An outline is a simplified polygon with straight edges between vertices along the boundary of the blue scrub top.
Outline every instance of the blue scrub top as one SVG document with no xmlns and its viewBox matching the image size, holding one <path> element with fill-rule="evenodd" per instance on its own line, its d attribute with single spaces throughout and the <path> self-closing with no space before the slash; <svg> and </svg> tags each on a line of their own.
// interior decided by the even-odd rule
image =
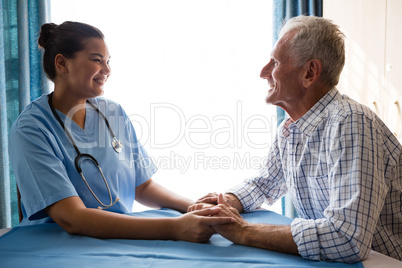
<svg viewBox="0 0 402 268">
<path fill-rule="evenodd" d="M 88 208 L 96 208 L 100 206 L 87 187 L 75 167 L 74 163 L 77 153 L 60 124 L 53 114 L 48 103 L 48 96 L 44 95 L 28 105 L 20 115 L 12 127 L 9 139 L 9 153 L 12 166 L 21 195 L 22 212 L 24 217 L 20 225 L 28 225 L 52 221 L 43 210 L 50 205 L 65 198 L 73 196 L 79 196 Z M 155 165 L 137 139 L 133 125 L 120 105 L 104 98 L 89 99 L 106 116 L 113 131 L 124 147 L 119 154 L 111 146 L 112 137 L 102 117 L 90 105 L 86 104 L 86 110 L 85 129 L 81 128 L 67 116 L 57 111 L 81 152 L 92 155 L 98 162 L 108 183 L 114 201 L 117 196 L 121 200 L 106 210 L 121 213 L 131 213 L 135 197 L 135 188 L 148 180 L 156 171 Z M 98 168 L 89 161 L 83 161 L 81 168 L 88 183 L 98 198 L 106 205 L 110 204 L 109 194 Z"/>
</svg>

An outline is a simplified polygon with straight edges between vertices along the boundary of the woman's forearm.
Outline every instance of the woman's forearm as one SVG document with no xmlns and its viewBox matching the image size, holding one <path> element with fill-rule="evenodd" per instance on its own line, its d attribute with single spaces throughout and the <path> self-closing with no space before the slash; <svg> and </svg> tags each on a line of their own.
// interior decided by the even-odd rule
<svg viewBox="0 0 402 268">
<path fill-rule="evenodd" d="M 64 199 L 47 208 L 45 211 L 53 220 L 69 233 L 89 236 L 99 238 L 115 238 L 138 239 L 152 239 L 157 236 L 160 239 L 174 239 L 174 234 L 171 229 L 173 223 L 173 219 L 167 218 L 160 219 L 152 218 L 142 218 L 110 212 L 98 209 L 86 208 L 79 197 L 74 196 Z"/>
<path fill-rule="evenodd" d="M 174 218 L 143 218 L 94 209 L 86 209 L 77 215 L 77 220 L 71 230 L 67 230 L 69 233 L 89 236 L 93 237 L 106 239 L 110 238 L 133 239 L 154 239 L 175 240 L 174 224 Z"/>
<path fill-rule="evenodd" d="M 157 208 L 161 208 L 161 207 L 174 209 L 184 213 L 190 205 L 194 203 L 193 201 L 187 198 L 181 196 L 169 190 L 155 182 L 150 179 L 150 180 L 139 186 L 136 190 L 136 200 L 142 204 L 150 207 Z"/>
<path fill-rule="evenodd" d="M 234 219 L 230 217 L 208 217 L 217 214 L 221 210 L 218 208 L 211 208 L 200 211 L 185 214 L 181 216 L 172 218 L 144 218 L 127 215 L 90 208 L 87 209 L 79 197 L 73 196 L 59 201 L 45 209 L 45 212 L 58 224 L 69 233 L 101 238 L 143 239 L 182 240 L 194 242 L 206 242 L 216 231 L 211 227 L 224 224 L 233 223 Z"/>
</svg>

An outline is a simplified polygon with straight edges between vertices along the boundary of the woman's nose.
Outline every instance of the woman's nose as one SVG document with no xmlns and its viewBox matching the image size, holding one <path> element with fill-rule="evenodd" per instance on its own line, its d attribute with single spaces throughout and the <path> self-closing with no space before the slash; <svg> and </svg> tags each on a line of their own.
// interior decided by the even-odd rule
<svg viewBox="0 0 402 268">
<path fill-rule="evenodd" d="M 103 68 L 102 69 L 103 74 L 109 76 L 111 72 L 111 68 L 109 64 L 107 63 L 105 63 Z"/>
</svg>

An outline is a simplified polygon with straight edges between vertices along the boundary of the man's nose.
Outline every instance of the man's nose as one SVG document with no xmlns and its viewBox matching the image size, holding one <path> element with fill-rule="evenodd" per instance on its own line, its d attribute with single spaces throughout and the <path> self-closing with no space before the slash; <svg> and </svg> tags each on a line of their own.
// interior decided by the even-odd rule
<svg viewBox="0 0 402 268">
<path fill-rule="evenodd" d="M 260 73 L 260 77 L 263 79 L 267 79 L 266 78 L 270 77 L 271 73 L 270 61 L 269 63 L 265 65 L 262 69 Z"/>
</svg>

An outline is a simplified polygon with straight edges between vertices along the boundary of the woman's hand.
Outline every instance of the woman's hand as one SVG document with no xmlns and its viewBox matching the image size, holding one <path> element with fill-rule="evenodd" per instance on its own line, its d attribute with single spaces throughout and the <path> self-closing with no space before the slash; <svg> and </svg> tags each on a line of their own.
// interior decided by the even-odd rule
<svg viewBox="0 0 402 268">
<path fill-rule="evenodd" d="M 220 212 L 221 209 L 217 207 L 204 208 L 204 209 L 188 213 L 176 218 L 176 221 L 173 226 L 173 231 L 175 239 L 179 240 L 183 240 L 191 242 L 204 242 L 208 241 L 215 232 L 214 228 L 220 225 L 233 223 L 236 221 L 231 217 L 222 216 L 217 216 Z"/>
</svg>

